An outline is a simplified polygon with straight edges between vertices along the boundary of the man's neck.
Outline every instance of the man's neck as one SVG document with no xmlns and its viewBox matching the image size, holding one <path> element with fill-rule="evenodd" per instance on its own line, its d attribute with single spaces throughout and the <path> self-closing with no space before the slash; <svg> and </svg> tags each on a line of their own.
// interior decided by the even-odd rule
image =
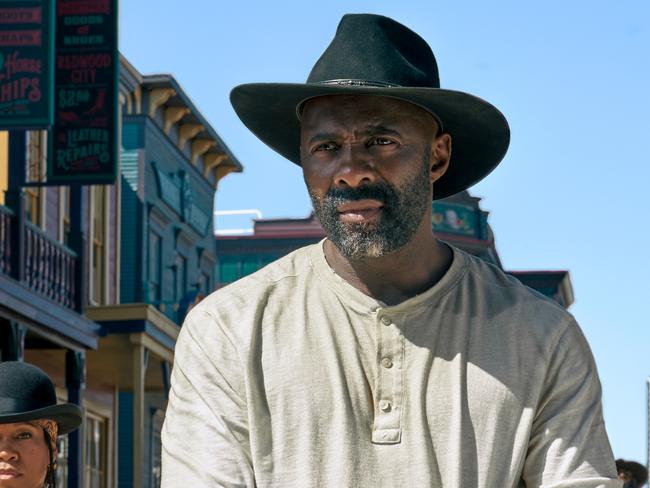
<svg viewBox="0 0 650 488">
<path fill-rule="evenodd" d="M 328 239 L 324 244 L 325 256 L 329 264 L 337 274 L 363 293 L 389 305 L 395 305 L 427 290 L 441 279 L 451 264 L 452 252 L 450 248 L 436 239 L 429 231 L 427 235 L 420 237 L 416 236 L 407 244 L 393 253 L 380 257 L 352 261 L 342 255 L 336 246 Z"/>
</svg>

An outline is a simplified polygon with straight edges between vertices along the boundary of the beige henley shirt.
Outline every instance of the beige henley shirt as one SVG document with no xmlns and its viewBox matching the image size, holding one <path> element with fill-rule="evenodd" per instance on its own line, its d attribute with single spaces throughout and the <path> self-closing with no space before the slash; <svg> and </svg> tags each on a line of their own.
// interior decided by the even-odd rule
<svg viewBox="0 0 650 488">
<path fill-rule="evenodd" d="M 564 309 L 479 259 L 455 249 L 451 268 L 433 288 L 396 306 L 387 306 L 357 290 L 335 274 L 326 262 L 321 243 L 297 251 L 204 299 L 188 316 L 177 342 L 169 401 L 163 430 L 162 484 L 163 488 L 240 487 L 442 487 L 446 488 L 569 487 L 620 487 L 602 417 L 600 385 L 591 352 L 576 322 Z"/>
</svg>

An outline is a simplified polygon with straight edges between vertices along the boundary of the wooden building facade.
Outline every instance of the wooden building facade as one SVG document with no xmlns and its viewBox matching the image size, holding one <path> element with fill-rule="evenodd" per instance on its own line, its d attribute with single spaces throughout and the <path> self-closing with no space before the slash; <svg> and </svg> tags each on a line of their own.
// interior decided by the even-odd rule
<svg viewBox="0 0 650 488">
<path fill-rule="evenodd" d="M 216 248 L 212 229 L 213 195 L 221 178 L 243 168 L 172 75 L 143 76 L 123 57 L 120 66 L 121 149 L 117 183 L 79 187 L 20 187 L 20 170 L 24 170 L 31 181 L 42 179 L 45 167 L 47 132 L 37 131 L 0 133 L 0 360 L 21 359 L 43 368 L 54 379 L 61 401 L 73 401 L 84 408 L 85 420 L 82 430 L 61 439 L 58 476 L 60 487 L 156 487 L 160 480 L 160 436 L 174 347 L 184 313 L 196 297 L 210 292 L 216 282 Z M 15 163 L 24 159 L 22 169 Z"/>
</svg>

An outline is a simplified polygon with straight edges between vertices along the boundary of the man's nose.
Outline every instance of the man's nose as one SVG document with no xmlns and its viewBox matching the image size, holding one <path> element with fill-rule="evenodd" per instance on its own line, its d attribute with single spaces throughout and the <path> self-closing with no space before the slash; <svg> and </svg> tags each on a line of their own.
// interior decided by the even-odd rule
<svg viewBox="0 0 650 488">
<path fill-rule="evenodd" d="M 336 185 L 340 187 L 356 187 L 374 182 L 376 178 L 374 163 L 364 144 L 358 143 L 353 143 L 343 146 L 339 151 L 339 163 L 334 180 Z"/>
</svg>

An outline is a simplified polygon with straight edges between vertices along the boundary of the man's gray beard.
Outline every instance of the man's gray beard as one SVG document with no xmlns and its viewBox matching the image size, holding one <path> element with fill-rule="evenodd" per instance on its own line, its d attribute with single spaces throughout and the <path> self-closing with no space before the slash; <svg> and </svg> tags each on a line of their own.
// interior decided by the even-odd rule
<svg viewBox="0 0 650 488">
<path fill-rule="evenodd" d="M 309 188 L 309 193 L 315 214 L 329 238 L 346 258 L 353 261 L 375 258 L 389 254 L 401 248 L 413 238 L 429 205 L 430 206 L 429 151 L 426 151 L 421 171 L 399 188 L 386 183 L 343 189 L 330 189 L 324 197 L 318 197 Z M 336 208 L 341 204 L 368 198 L 379 200 L 384 205 L 377 223 L 343 223 Z"/>
</svg>

